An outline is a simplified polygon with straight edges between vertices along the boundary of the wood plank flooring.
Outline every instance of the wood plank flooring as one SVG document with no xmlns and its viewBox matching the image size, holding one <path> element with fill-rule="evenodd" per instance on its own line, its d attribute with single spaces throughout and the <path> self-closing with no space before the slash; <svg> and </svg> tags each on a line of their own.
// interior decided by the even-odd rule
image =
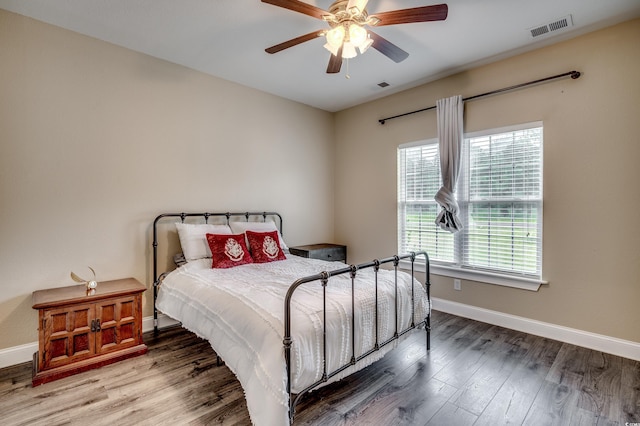
<svg viewBox="0 0 640 426">
<path fill-rule="evenodd" d="M 476 425 L 640 425 L 640 362 L 635 361 L 435 311 L 432 317 L 432 350 L 426 354 L 424 331 L 417 332 L 384 358 L 366 369 L 303 398 L 297 409 L 295 425 Z M 31 388 L 31 363 L 0 369 L 0 425 L 175 425 L 250 424 L 243 392 L 234 375 L 224 365 L 216 366 L 216 356 L 208 343 L 179 327 L 164 330 L 158 335 L 144 334 L 150 352 L 146 355 L 36 387 Z"/>
</svg>

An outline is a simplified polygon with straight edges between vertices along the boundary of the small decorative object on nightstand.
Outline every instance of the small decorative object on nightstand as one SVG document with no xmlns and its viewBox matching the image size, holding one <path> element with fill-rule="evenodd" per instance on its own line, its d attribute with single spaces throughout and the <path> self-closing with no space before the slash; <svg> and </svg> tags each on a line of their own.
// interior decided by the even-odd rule
<svg viewBox="0 0 640 426">
<path fill-rule="evenodd" d="M 88 292 L 95 289 L 97 286 L 96 275 L 95 271 L 92 267 L 88 267 L 88 268 L 93 274 L 93 279 L 91 280 L 86 280 L 80 277 L 72 271 L 70 275 L 72 279 L 77 282 L 81 284 L 85 284 L 87 288 Z"/>
<path fill-rule="evenodd" d="M 145 353 L 147 348 L 142 339 L 142 304 L 141 295 L 147 288 L 134 278 L 102 282 L 91 290 L 84 285 L 79 285 L 35 291 L 32 296 L 33 308 L 39 310 L 39 351 L 34 354 L 34 360 L 32 384 L 35 386 Z"/>
<path fill-rule="evenodd" d="M 343 245 L 323 243 L 321 244 L 316 244 L 292 247 L 288 248 L 291 254 L 307 258 L 311 258 L 332 261 L 341 261 L 346 263 L 347 255 L 347 248 Z"/>
</svg>

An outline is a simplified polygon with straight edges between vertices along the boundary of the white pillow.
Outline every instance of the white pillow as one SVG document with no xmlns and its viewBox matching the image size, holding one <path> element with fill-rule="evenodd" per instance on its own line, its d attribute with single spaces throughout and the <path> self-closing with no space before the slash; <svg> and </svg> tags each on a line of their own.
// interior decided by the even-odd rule
<svg viewBox="0 0 640 426">
<path fill-rule="evenodd" d="M 215 234 L 223 234 L 225 235 L 232 234 L 231 228 L 227 225 L 211 224 L 194 224 L 176 223 L 176 227 L 179 237 L 183 253 L 187 261 L 195 260 L 205 258 L 211 258 L 212 256 L 206 237 L 206 233 Z"/>
<path fill-rule="evenodd" d="M 256 232 L 260 232 L 277 231 L 280 242 L 280 246 L 283 251 L 288 250 L 288 248 L 282 236 L 275 223 L 271 221 L 263 222 L 245 222 L 240 221 L 236 222 L 230 222 L 230 226 L 233 234 L 244 234 L 244 232 L 248 230 Z"/>
</svg>

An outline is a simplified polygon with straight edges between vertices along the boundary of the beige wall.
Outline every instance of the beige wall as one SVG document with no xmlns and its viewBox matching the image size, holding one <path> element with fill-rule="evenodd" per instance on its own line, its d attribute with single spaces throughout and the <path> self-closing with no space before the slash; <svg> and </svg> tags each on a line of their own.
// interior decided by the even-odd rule
<svg viewBox="0 0 640 426">
<path fill-rule="evenodd" d="M 7 12 L 0 9 L 0 272 L 0 349 L 36 341 L 36 312 L 31 309 L 31 293 L 38 289 L 74 284 L 69 277 L 70 270 L 82 274 L 88 264 L 96 269 L 100 280 L 132 276 L 150 286 L 150 225 L 156 214 L 167 211 L 240 210 L 278 210 L 285 218 L 285 240 L 292 245 L 333 239 L 333 114 L 295 103 Z M 145 315 L 151 315 L 151 291 L 146 292 Z"/>
<path fill-rule="evenodd" d="M 360 262 L 396 252 L 396 149 L 399 144 L 436 136 L 434 111 L 379 124 L 376 119 L 435 104 L 436 99 L 457 94 L 467 96 L 576 68 L 584 73 L 580 80 L 564 80 L 467 103 L 465 131 L 474 131 L 542 119 L 545 129 L 544 278 L 551 282 L 537 293 L 464 281 L 462 292 L 454 292 L 451 280 L 434 275 L 433 296 L 624 339 L 640 342 L 640 226 L 636 220 L 640 206 L 640 144 L 635 125 L 640 114 L 640 58 L 636 47 L 640 39 L 640 21 L 634 21 L 431 83 L 333 115 L 0 10 L 0 270 L 0 349 L 36 341 L 36 313 L 31 308 L 32 290 L 73 284 L 68 274 L 93 265 L 102 280 L 133 276 L 150 285 L 150 223 L 157 214 L 164 211 L 274 209 L 285 217 L 285 239 L 291 244 L 333 240 L 349 244 L 349 262 Z M 145 315 L 151 315 L 151 291 L 145 299 Z"/>
<path fill-rule="evenodd" d="M 396 148 L 401 143 L 436 137 L 435 111 L 424 112 L 378 125 L 377 119 L 433 105 L 437 99 L 458 94 L 468 96 L 576 69 L 584 74 L 579 80 L 567 79 L 467 103 L 465 109 L 465 131 L 469 132 L 541 120 L 544 124 L 544 232 L 543 277 L 550 283 L 536 292 L 463 281 L 463 291 L 454 291 L 451 279 L 433 276 L 433 296 L 479 307 L 628 340 L 640 342 L 640 141 L 637 122 L 640 117 L 640 20 L 635 20 L 549 47 L 481 67 L 410 90 L 340 112 L 336 117 L 336 239 L 349 245 L 350 263 L 396 252 Z"/>
</svg>

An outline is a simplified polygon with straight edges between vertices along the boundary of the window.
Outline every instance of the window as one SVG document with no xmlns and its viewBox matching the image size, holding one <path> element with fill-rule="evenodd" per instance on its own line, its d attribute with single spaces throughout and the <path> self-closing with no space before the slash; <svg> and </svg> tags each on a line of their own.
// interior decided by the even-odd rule
<svg viewBox="0 0 640 426">
<path fill-rule="evenodd" d="M 463 144 L 462 164 L 456 194 L 460 209 L 460 218 L 465 228 L 454 235 L 442 230 L 434 223 L 439 209 L 434 197 L 441 185 L 438 144 L 436 139 L 401 146 L 398 151 L 398 240 L 400 252 L 426 250 L 432 263 L 453 271 L 462 270 L 479 274 L 497 274 L 540 281 L 541 274 L 542 242 L 542 169 L 543 135 L 542 122 L 466 135 Z"/>
</svg>

